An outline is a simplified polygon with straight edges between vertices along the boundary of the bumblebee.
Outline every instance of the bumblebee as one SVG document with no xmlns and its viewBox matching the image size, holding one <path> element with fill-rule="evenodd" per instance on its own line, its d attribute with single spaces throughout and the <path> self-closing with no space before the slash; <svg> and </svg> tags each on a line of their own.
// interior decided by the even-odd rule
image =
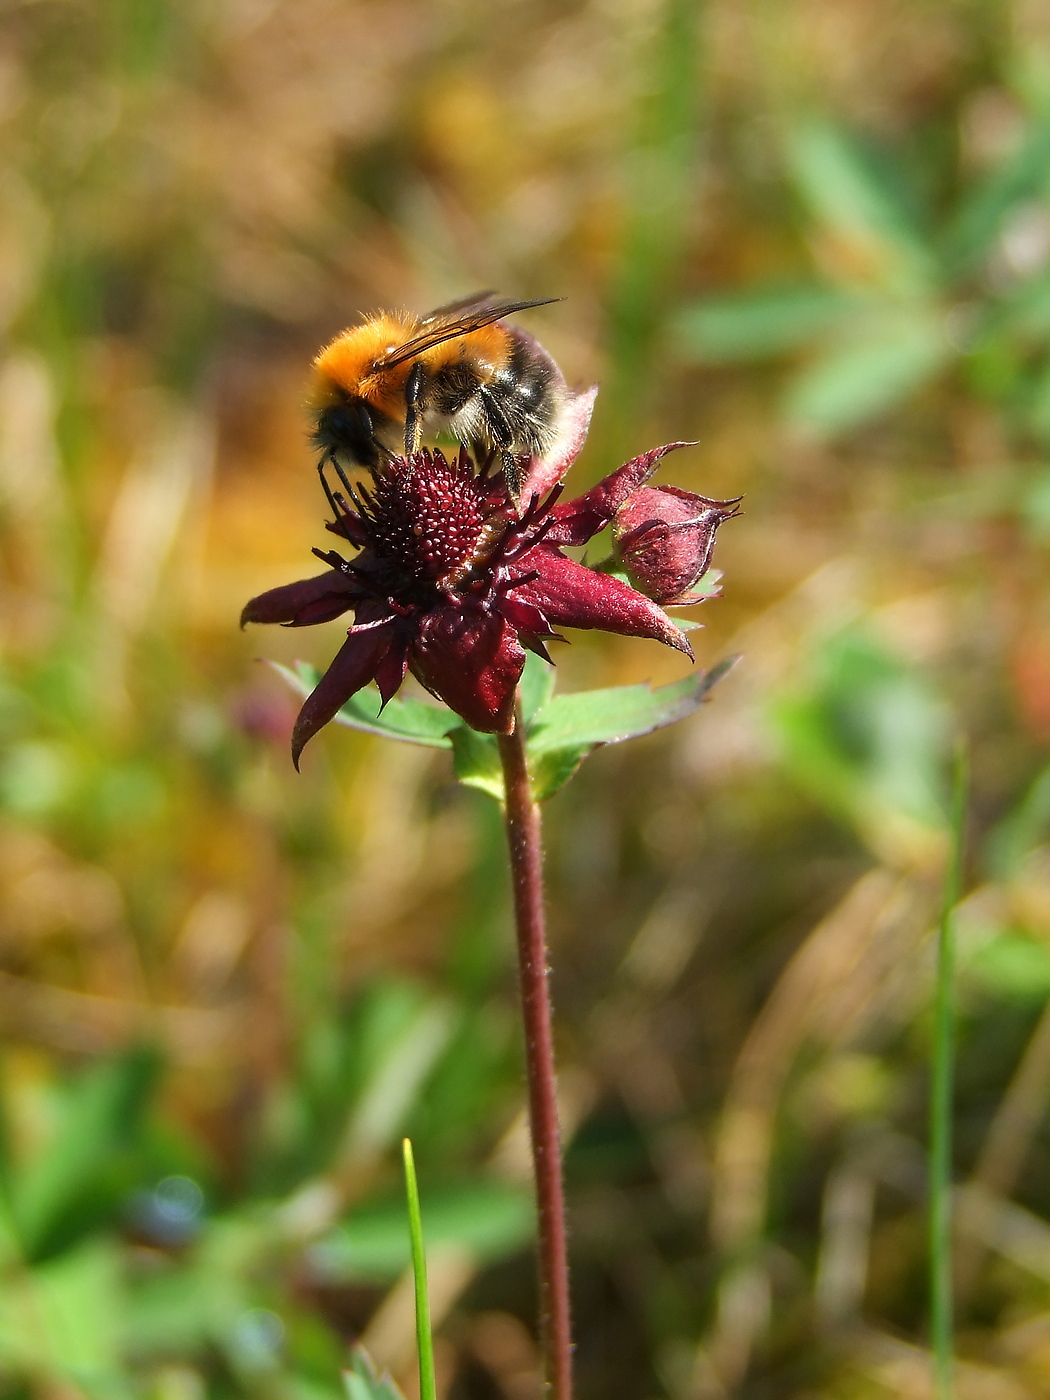
<svg viewBox="0 0 1050 1400">
<path fill-rule="evenodd" d="M 517 502 L 522 484 L 522 458 L 546 453 L 555 443 L 569 391 L 557 364 L 535 339 L 503 319 L 513 313 L 559 299 L 502 300 L 487 291 L 438 308 L 422 317 L 381 311 L 337 336 L 314 360 L 311 405 L 314 421 L 313 441 L 322 453 L 321 466 L 345 460 L 373 469 L 402 446 L 406 455 L 419 449 L 424 428 L 446 427 L 467 447 L 498 453 L 512 498 Z"/>
</svg>

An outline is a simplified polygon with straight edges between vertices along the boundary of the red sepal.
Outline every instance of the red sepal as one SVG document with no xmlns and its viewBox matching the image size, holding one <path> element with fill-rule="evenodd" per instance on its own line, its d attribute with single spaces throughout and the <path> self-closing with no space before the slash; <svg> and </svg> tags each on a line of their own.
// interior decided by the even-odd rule
<svg viewBox="0 0 1050 1400">
<path fill-rule="evenodd" d="M 522 508 L 526 508 L 533 497 L 542 497 L 563 479 L 582 449 L 587 435 L 598 389 L 597 384 L 573 397 L 563 411 L 558 439 L 549 453 L 544 458 L 532 457 L 525 467 L 521 493 Z"/>
<path fill-rule="evenodd" d="M 356 607 L 365 595 L 353 576 L 339 569 L 330 569 L 323 574 L 274 588 L 250 600 L 241 613 L 241 626 L 251 623 L 280 623 L 293 626 L 304 626 L 330 620 Z"/>
<path fill-rule="evenodd" d="M 654 449 L 631 460 L 606 477 L 582 496 L 554 507 L 551 512 L 554 522 L 544 537 L 549 543 L 573 546 L 584 545 L 608 523 L 630 495 L 649 479 L 661 458 L 671 451 L 696 444 L 685 442 L 674 442 Z"/>
<path fill-rule="evenodd" d="M 460 715 L 473 728 L 481 732 L 511 732 L 513 728 L 515 691 L 526 657 L 513 626 L 497 613 L 487 611 L 480 603 L 460 606 L 446 605 L 423 616 L 409 653 L 409 668 L 426 689 Z"/>
<path fill-rule="evenodd" d="M 537 576 L 520 587 L 519 596 L 538 607 L 551 626 L 603 630 L 622 635 L 650 637 L 692 656 L 692 650 L 684 635 L 656 604 L 616 578 L 593 570 L 570 559 L 543 543 L 519 560 L 522 569 L 536 570 Z"/>
<path fill-rule="evenodd" d="M 300 754 L 306 743 L 320 730 L 355 693 L 374 678 L 392 637 L 393 623 L 393 619 L 377 624 L 373 623 L 350 631 L 342 647 L 300 711 L 293 730 L 291 747 L 293 762 L 298 771 Z"/>
</svg>

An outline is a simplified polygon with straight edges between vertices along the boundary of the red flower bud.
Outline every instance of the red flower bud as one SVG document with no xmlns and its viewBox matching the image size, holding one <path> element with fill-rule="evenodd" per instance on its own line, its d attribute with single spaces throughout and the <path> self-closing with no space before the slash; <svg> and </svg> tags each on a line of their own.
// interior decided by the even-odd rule
<svg viewBox="0 0 1050 1400">
<path fill-rule="evenodd" d="M 701 596 L 688 593 L 709 567 L 717 527 L 737 513 L 738 499 L 726 501 L 713 500 L 672 486 L 642 487 L 632 492 L 616 512 L 612 521 L 615 552 L 635 587 L 660 605 L 683 605 L 699 601 Z"/>
</svg>

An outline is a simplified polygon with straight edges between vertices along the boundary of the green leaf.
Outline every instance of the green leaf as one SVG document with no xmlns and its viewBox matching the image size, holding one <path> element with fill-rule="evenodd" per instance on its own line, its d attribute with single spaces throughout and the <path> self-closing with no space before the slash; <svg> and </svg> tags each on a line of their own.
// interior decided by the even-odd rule
<svg viewBox="0 0 1050 1400">
<path fill-rule="evenodd" d="M 436 1064 L 446 1049 L 455 1031 L 460 1012 L 453 1003 L 435 999 L 424 1004 L 398 1037 L 388 1042 L 383 1056 L 364 1085 L 351 1113 L 340 1144 L 337 1165 L 358 1164 L 378 1158 L 395 1139 Z"/>
<path fill-rule="evenodd" d="M 997 335 L 1005 330 L 1028 341 L 1044 344 L 1050 333 L 1050 277 L 1041 275 L 1024 279 L 1011 288 L 1000 300 L 989 307 L 984 324 L 978 328 L 980 333 Z"/>
<path fill-rule="evenodd" d="M 796 129 L 789 150 L 795 178 L 803 194 L 818 215 L 840 235 L 862 245 L 870 257 L 859 264 L 871 273 L 862 280 L 904 292 L 931 288 L 937 281 L 937 263 L 889 170 L 842 129 L 826 121 L 813 121 Z"/>
<path fill-rule="evenodd" d="M 539 712 L 528 731 L 527 748 L 531 788 L 537 802 L 554 795 L 574 774 L 584 759 L 596 746 L 636 737 L 685 717 L 701 704 L 712 687 L 734 663 L 731 659 L 712 669 L 654 691 L 647 685 L 620 687 L 555 697 Z"/>
<path fill-rule="evenodd" d="M 947 232 L 944 242 L 944 259 L 955 274 L 966 270 L 989 251 L 1010 214 L 1018 205 L 1046 189 L 1050 167 L 1050 119 L 1044 118 L 1033 126 L 1015 154 L 1000 165 L 967 195 Z"/>
<path fill-rule="evenodd" d="M 1050 543 L 1050 471 L 1043 470 L 1032 477 L 1023 491 L 1020 506 L 1021 513 L 1032 539 L 1041 544 Z"/>
<path fill-rule="evenodd" d="M 39 1373 L 44 1367 L 79 1382 L 78 1388 L 90 1395 L 130 1395 L 130 1389 L 120 1376 L 122 1324 L 126 1299 L 119 1248 L 113 1240 L 90 1240 L 27 1273 L 19 1287 L 6 1286 L 0 1299 L 0 1355 L 6 1372 L 13 1368 Z"/>
<path fill-rule="evenodd" d="M 532 719 L 538 710 L 549 701 L 554 690 L 555 680 L 554 667 L 540 657 L 531 652 L 527 655 L 524 671 L 518 686 L 524 718 L 528 721 Z"/>
<path fill-rule="evenodd" d="M 380 1374 L 371 1358 L 362 1346 L 356 1345 L 351 1352 L 350 1367 L 342 1373 L 347 1400 L 403 1400 L 402 1394 L 388 1373 Z"/>
<path fill-rule="evenodd" d="M 101 1173 L 111 1169 L 115 1158 L 128 1149 L 137 1131 L 160 1066 L 153 1051 L 139 1049 L 93 1067 L 71 1085 L 67 1099 L 68 1107 L 54 1140 L 18 1174 L 12 1188 L 12 1212 L 26 1251 L 33 1257 L 47 1250 L 55 1233 L 95 1187 Z"/>
<path fill-rule="evenodd" d="M 1005 882 L 1017 874 L 1026 858 L 1045 841 L 1050 830 L 1050 766 L 1038 775 L 1015 808 L 993 829 L 987 844 L 987 861 L 993 877 Z"/>
<path fill-rule="evenodd" d="M 614 578 L 629 586 L 633 586 L 622 562 L 614 555 L 609 555 L 598 561 L 592 561 L 589 556 L 585 554 L 584 563 L 595 571 Z"/>
<path fill-rule="evenodd" d="M 139 1355 L 193 1353 L 214 1344 L 226 1349 L 240 1317 L 255 1304 L 253 1293 L 261 1259 L 268 1258 L 274 1241 L 274 1219 L 272 1213 L 250 1205 L 242 1214 L 230 1213 L 208 1222 L 198 1243 L 180 1260 L 159 1271 L 136 1275 L 134 1287 L 128 1290 L 122 1321 L 127 1345 Z"/>
<path fill-rule="evenodd" d="M 532 756 L 529 765 L 530 783 L 534 799 L 541 802 L 552 796 L 572 778 L 585 757 L 592 751 L 593 745 L 558 749 Z"/>
<path fill-rule="evenodd" d="M 521 685 L 523 713 L 529 721 L 527 747 L 531 783 L 537 801 L 550 796 L 568 781 L 591 748 L 650 732 L 693 712 L 732 663 L 727 663 L 656 691 L 645 685 L 553 697 L 554 670 L 539 658 L 529 655 Z M 452 747 L 456 779 L 502 802 L 505 798 L 502 768 L 496 736 L 476 732 L 448 711 L 414 701 L 391 701 L 382 715 L 374 714 L 366 720 L 346 718 L 349 705 L 336 718 L 364 731 L 419 743 Z M 299 662 L 295 673 L 282 666 L 275 667 L 301 693 L 308 693 L 317 680 L 315 670 Z M 378 711 L 379 696 L 368 689 L 354 696 L 350 706 L 360 703 Z M 682 631 L 692 630 L 694 623 L 675 619 Z"/>
<path fill-rule="evenodd" d="M 843 322 L 855 310 L 859 298 L 838 289 L 811 284 L 765 287 L 730 296 L 709 298 L 684 307 L 670 324 L 674 343 L 681 359 L 700 363 L 727 364 L 772 357 L 800 347 Z"/>
<path fill-rule="evenodd" d="M 513 1254 L 530 1242 L 535 1230 L 535 1208 L 530 1190 L 488 1179 L 426 1192 L 423 1203 L 424 1235 L 428 1248 L 451 1243 L 471 1254 L 480 1264 L 494 1263 Z M 397 1278 L 410 1263 L 410 1245 L 406 1228 L 403 1198 L 398 1198 L 358 1208 L 347 1220 L 311 1248 L 310 1262 L 322 1278 L 337 1281 L 385 1282 Z"/>
<path fill-rule="evenodd" d="M 1038 367 L 1027 387 L 1027 415 L 1033 433 L 1045 444 L 1050 442 L 1050 361 L 1046 361 Z"/>
<path fill-rule="evenodd" d="M 363 732 L 426 746 L 446 748 L 450 746 L 449 733 L 463 722 L 449 708 L 406 698 L 394 698 L 383 708 L 381 696 L 375 687 L 369 686 L 357 692 L 335 716 L 336 722 Z M 299 661 L 294 670 L 277 663 L 270 664 L 300 694 L 307 697 L 320 679 L 317 669 Z"/>
<path fill-rule="evenodd" d="M 614 743 L 645 734 L 683 718 L 698 708 L 714 685 L 724 676 L 735 662 L 735 658 L 723 662 L 706 672 L 701 672 L 655 690 L 645 684 L 611 688 L 555 697 L 538 714 L 529 728 L 527 745 L 531 764 L 535 756 L 570 749 L 586 749 L 601 744 Z"/>
<path fill-rule="evenodd" d="M 496 740 L 493 736 L 479 733 L 465 725 L 453 730 L 450 735 L 453 751 L 453 764 L 455 775 L 460 782 L 483 792 L 502 802 L 504 798 L 502 767 Z"/>
<path fill-rule="evenodd" d="M 942 320 L 932 315 L 897 317 L 872 328 L 871 336 L 831 347 L 796 377 L 786 397 L 785 409 L 789 421 L 825 438 L 855 428 L 888 410 L 932 377 L 952 355 L 952 348 L 944 332 Z"/>
<path fill-rule="evenodd" d="M 232 1327 L 235 1317 L 248 1306 L 248 1300 L 213 1267 L 189 1265 L 170 1269 L 142 1280 L 130 1291 L 122 1321 L 128 1344 L 138 1353 L 189 1353 L 203 1348 L 224 1325 Z"/>
<path fill-rule="evenodd" d="M 724 575 L 721 569 L 709 568 L 690 588 L 690 594 L 706 597 L 718 597 L 721 591 L 720 584 Z M 683 630 L 693 630 L 703 624 L 696 623 L 685 623 L 680 619 L 674 619 Z M 670 608 L 675 604 L 668 604 Z"/>
<path fill-rule="evenodd" d="M 1050 951 L 1044 943 L 1016 932 L 1003 932 L 981 947 L 968 962 L 966 970 L 969 977 L 990 992 L 1006 999 L 1027 1002 L 1044 1002 L 1050 992 Z"/>
<path fill-rule="evenodd" d="M 850 820 L 875 850 L 893 859 L 917 853 L 927 859 L 946 829 L 943 765 L 950 715 L 922 674 L 858 626 L 828 637 L 809 660 L 810 674 L 800 689 L 772 699 L 772 716 L 788 773 L 823 804 Z"/>
</svg>

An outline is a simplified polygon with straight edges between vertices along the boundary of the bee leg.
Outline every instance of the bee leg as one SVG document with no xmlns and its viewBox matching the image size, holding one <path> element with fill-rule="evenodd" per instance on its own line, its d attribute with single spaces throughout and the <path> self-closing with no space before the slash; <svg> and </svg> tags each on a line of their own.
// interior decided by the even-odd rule
<svg viewBox="0 0 1050 1400">
<path fill-rule="evenodd" d="M 520 462 L 509 449 L 505 448 L 499 450 L 508 491 L 515 505 L 519 507 L 524 478 Z"/>
<path fill-rule="evenodd" d="M 499 402 L 485 387 L 478 391 L 484 408 L 486 424 L 491 441 L 498 451 L 509 493 L 515 505 L 519 507 L 523 477 L 519 462 L 511 450 L 513 442 L 513 431 Z"/>
<path fill-rule="evenodd" d="M 421 403 L 424 374 L 423 366 L 418 360 L 413 366 L 406 381 L 405 392 L 406 417 L 404 439 L 405 452 L 408 456 L 419 450 L 422 434 L 422 412 Z"/>
<path fill-rule="evenodd" d="M 319 478 L 329 504 L 333 511 L 336 521 L 340 520 L 341 512 L 326 475 L 326 468 L 330 459 L 327 455 L 322 457 L 318 463 L 318 470 Z"/>
<path fill-rule="evenodd" d="M 355 500 L 354 489 L 338 459 L 335 455 L 330 455 L 328 459 L 331 463 L 340 483 L 351 501 Z"/>
</svg>

